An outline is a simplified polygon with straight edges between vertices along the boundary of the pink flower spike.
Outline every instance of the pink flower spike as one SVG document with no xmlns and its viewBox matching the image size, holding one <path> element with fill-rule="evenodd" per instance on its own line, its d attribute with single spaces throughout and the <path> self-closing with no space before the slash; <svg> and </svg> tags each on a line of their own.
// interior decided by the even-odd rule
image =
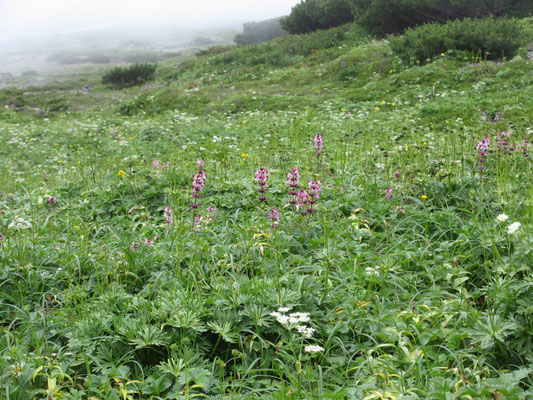
<svg viewBox="0 0 533 400">
<path fill-rule="evenodd" d="M 322 151 L 323 145 L 323 138 L 322 134 L 318 133 L 317 133 L 314 138 L 314 145 L 317 152 L 317 157 L 320 157 Z"/>
<path fill-rule="evenodd" d="M 267 169 L 263 167 L 260 168 L 255 170 L 255 175 L 254 180 L 256 185 L 258 185 L 258 191 L 260 194 L 260 198 L 258 199 L 262 202 L 263 202 L 267 200 L 265 193 L 267 192 L 269 185 L 268 181 L 269 173 Z"/>
</svg>

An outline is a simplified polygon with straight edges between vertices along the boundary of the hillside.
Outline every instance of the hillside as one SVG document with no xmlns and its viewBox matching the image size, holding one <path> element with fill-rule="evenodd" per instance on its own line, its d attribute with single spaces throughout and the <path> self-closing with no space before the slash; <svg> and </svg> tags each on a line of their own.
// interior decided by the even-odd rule
<svg viewBox="0 0 533 400">
<path fill-rule="evenodd" d="M 525 399 L 532 396 L 533 208 L 533 101 L 533 61 L 526 45 L 513 60 L 486 61 L 464 52 L 450 51 L 423 65 L 407 65 L 393 55 L 386 41 L 370 38 L 354 25 L 303 35 L 289 35 L 261 45 L 212 47 L 190 58 L 168 58 L 160 62 L 155 82 L 119 91 L 101 85 L 102 67 L 74 67 L 70 75 L 51 74 L 44 84 L 30 86 L 19 76 L 14 87 L 0 90 L 0 231 L 0 389 L 10 399 L 258 399 Z M 532 39 L 532 22 L 524 20 Z"/>
</svg>

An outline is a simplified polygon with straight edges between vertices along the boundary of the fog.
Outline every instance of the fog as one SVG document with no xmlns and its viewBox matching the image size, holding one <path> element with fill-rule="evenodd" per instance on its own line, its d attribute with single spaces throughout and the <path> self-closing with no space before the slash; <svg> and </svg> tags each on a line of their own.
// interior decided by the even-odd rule
<svg viewBox="0 0 533 400">
<path fill-rule="evenodd" d="M 90 55 L 120 63 L 132 58 L 123 52 L 145 52 L 142 57 L 164 57 L 174 53 L 193 52 L 206 46 L 230 44 L 235 34 L 241 31 L 243 23 L 268 19 L 289 14 L 292 7 L 302 0 L 197 0 L 193 1 L 177 0 L 0 0 L 0 88 L 6 83 L 1 83 L 2 73 L 19 73 L 30 70 L 45 71 L 68 65 L 83 64 Z M 120 53 L 123 58 L 113 56 Z"/>
<path fill-rule="evenodd" d="M 179 0 L 0 0 L 0 39 L 37 36 L 74 31 L 99 29 L 119 26 L 133 28 L 139 25 L 146 27 L 172 26 L 178 29 L 197 29 L 209 27 L 219 27 L 238 24 L 244 22 L 261 20 L 289 14 L 291 9 L 300 0 L 197 0 L 193 1 Z"/>
</svg>

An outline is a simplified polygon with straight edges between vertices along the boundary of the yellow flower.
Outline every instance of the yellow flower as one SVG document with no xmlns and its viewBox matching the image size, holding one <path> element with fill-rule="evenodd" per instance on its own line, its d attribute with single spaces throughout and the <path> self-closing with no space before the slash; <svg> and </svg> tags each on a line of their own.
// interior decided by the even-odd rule
<svg viewBox="0 0 533 400">
<path fill-rule="evenodd" d="M 385 105 L 387 103 L 385 101 L 381 101 L 381 105 Z"/>
<path fill-rule="evenodd" d="M 394 102 L 390 104 L 393 106 L 396 106 L 396 103 Z"/>
<path fill-rule="evenodd" d="M 429 197 L 427 195 L 423 195 L 422 194 L 421 199 L 425 200 Z"/>
<path fill-rule="evenodd" d="M 244 120 L 242 122 L 243 124 L 247 124 L 245 123 L 248 121 Z"/>
<path fill-rule="evenodd" d="M 375 107 L 375 110 L 379 111 L 380 109 L 380 107 Z"/>
<path fill-rule="evenodd" d="M 123 179 L 125 178 L 126 174 L 123 170 L 120 170 L 118 173 L 119 176 Z"/>
<path fill-rule="evenodd" d="M 241 156 L 243 158 L 247 158 L 250 156 L 246 153 L 242 153 Z"/>
<path fill-rule="evenodd" d="M 341 109 L 342 113 L 343 112 L 347 110 L 344 108 Z"/>
<path fill-rule="evenodd" d="M 389 72 L 389 74 L 392 74 L 393 72 L 392 68 Z"/>
<path fill-rule="evenodd" d="M 425 145 L 427 145 L 427 142 L 422 143 Z"/>
<path fill-rule="evenodd" d="M 444 57 L 445 55 L 445 53 L 441 53 L 441 56 Z"/>
<path fill-rule="evenodd" d="M 449 124 L 451 122 L 448 120 L 446 120 L 446 123 Z"/>
</svg>

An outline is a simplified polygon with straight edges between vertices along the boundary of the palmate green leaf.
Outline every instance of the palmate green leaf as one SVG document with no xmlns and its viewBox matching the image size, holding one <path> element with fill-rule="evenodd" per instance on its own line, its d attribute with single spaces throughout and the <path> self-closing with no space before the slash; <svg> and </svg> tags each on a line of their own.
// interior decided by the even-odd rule
<svg viewBox="0 0 533 400">
<path fill-rule="evenodd" d="M 171 376 L 165 374 L 159 377 L 155 376 L 149 377 L 144 383 L 142 391 L 143 394 L 154 395 L 158 395 L 162 393 L 169 388 L 172 384 L 173 380 Z"/>
<path fill-rule="evenodd" d="M 134 345 L 138 349 L 147 347 L 160 346 L 169 344 L 169 336 L 164 332 L 162 326 L 152 325 L 142 325 L 141 327 L 137 328 L 130 329 L 127 331 L 125 336 L 128 338 L 128 342 Z"/>
<path fill-rule="evenodd" d="M 213 332 L 220 335 L 226 342 L 231 343 L 235 343 L 237 334 L 238 333 L 233 331 L 234 328 L 230 321 L 226 321 L 222 324 L 215 322 L 208 322 L 207 325 Z"/>
<path fill-rule="evenodd" d="M 245 302 L 244 311 L 243 309 L 242 314 L 248 317 L 252 320 L 252 324 L 255 326 L 269 326 L 268 318 L 269 312 L 261 305 L 251 302 Z"/>
<path fill-rule="evenodd" d="M 168 373 L 177 378 L 185 367 L 186 363 L 181 359 L 176 358 L 172 357 L 174 358 L 170 358 L 166 361 L 162 362 L 158 365 L 158 369 L 162 372 L 164 373 Z"/>
<path fill-rule="evenodd" d="M 476 326 L 472 329 L 468 330 L 469 338 L 475 343 L 479 344 L 482 349 L 490 349 L 494 347 L 497 342 L 503 343 L 509 335 L 510 335 L 516 330 L 517 326 L 513 321 L 506 320 L 499 314 L 491 314 L 489 315 L 485 315 L 481 317 L 476 321 Z"/>
<path fill-rule="evenodd" d="M 211 374 L 209 370 L 202 368 L 194 367 L 193 368 L 189 368 L 186 372 L 182 373 L 178 379 L 178 382 L 182 385 L 190 384 L 194 382 L 197 385 L 199 385 L 205 388 L 209 387 L 211 379 Z"/>
<path fill-rule="evenodd" d="M 168 325 L 178 328 L 187 329 L 191 329 L 196 332 L 201 333 L 206 331 L 207 329 L 204 323 L 201 321 L 199 313 L 193 310 L 189 309 L 183 310 L 178 310 L 173 313 L 167 322 Z"/>
</svg>

